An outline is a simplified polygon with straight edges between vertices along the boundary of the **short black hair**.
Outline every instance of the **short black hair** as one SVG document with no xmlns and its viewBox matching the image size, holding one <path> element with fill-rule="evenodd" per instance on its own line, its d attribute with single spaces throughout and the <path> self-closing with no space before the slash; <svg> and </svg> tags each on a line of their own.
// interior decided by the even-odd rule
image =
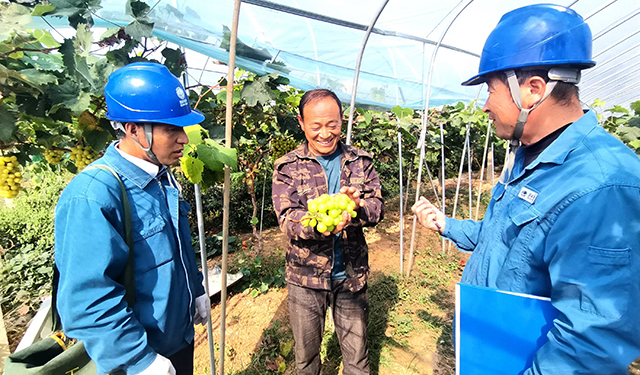
<svg viewBox="0 0 640 375">
<path fill-rule="evenodd" d="M 328 97 L 334 99 L 338 106 L 341 114 L 343 113 L 342 104 L 340 100 L 334 92 L 330 90 L 326 89 L 315 89 L 306 92 L 302 97 L 298 106 L 299 112 L 300 117 L 304 120 L 304 115 L 303 111 L 305 106 L 310 102 L 314 101 Z"/>
<path fill-rule="evenodd" d="M 558 81 L 550 96 L 557 101 L 559 105 L 565 106 L 569 106 L 574 98 L 579 99 L 579 89 L 576 84 L 560 81 Z M 543 78 L 545 82 L 549 82 L 548 73 L 548 69 L 515 69 L 516 76 L 518 80 L 519 85 L 521 85 L 529 78 L 536 76 Z M 503 83 L 508 86 L 507 74 L 503 71 L 487 74 L 487 81 L 493 78 L 497 78 Z"/>
</svg>

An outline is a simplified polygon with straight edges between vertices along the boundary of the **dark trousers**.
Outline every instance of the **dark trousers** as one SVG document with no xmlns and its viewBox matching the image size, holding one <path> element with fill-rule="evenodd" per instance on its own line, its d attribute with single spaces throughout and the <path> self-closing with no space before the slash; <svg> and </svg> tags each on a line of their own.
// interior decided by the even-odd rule
<svg viewBox="0 0 640 375">
<path fill-rule="evenodd" d="M 194 340 L 187 346 L 168 358 L 172 363 L 176 371 L 176 375 L 193 375 L 194 353 Z"/>
<path fill-rule="evenodd" d="M 331 306 L 335 329 L 338 337 L 343 358 L 343 375 L 355 375 L 370 374 L 367 344 L 368 301 L 367 287 L 355 293 L 344 287 L 344 280 L 332 280 L 332 291 L 311 289 L 288 284 L 288 290 L 289 314 L 295 342 L 295 358 L 298 375 L 319 375 L 321 370 L 320 351 L 325 324 L 326 309 Z"/>
</svg>

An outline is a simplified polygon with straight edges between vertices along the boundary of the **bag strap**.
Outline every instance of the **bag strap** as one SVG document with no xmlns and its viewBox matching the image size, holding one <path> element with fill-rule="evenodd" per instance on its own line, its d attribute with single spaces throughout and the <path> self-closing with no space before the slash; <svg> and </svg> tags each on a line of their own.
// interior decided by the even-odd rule
<svg viewBox="0 0 640 375">
<path fill-rule="evenodd" d="M 124 185 L 119 175 L 109 166 L 99 164 L 87 167 L 83 170 L 100 169 L 108 171 L 118 180 L 122 194 L 122 200 L 124 213 L 123 224 L 125 241 L 129 249 L 128 259 L 119 281 L 125 288 L 125 300 L 132 309 L 136 302 L 135 289 L 134 247 L 131 209 L 128 196 Z M 56 307 L 57 299 L 57 293 L 59 278 L 59 270 L 54 266 L 54 272 L 52 286 L 52 308 L 53 330 L 58 331 L 62 328 L 60 318 Z"/>
</svg>

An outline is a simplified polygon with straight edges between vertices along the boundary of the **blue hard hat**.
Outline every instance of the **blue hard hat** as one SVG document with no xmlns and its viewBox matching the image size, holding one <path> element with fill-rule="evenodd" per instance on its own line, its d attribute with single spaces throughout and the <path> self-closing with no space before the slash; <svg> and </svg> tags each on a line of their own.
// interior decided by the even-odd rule
<svg viewBox="0 0 640 375">
<path fill-rule="evenodd" d="M 593 67 L 596 63 L 592 59 L 592 35 L 590 29 L 581 16 L 572 9 L 557 5 L 549 4 L 537 4 L 519 8 L 505 14 L 487 39 L 480 58 L 479 73 L 461 84 L 467 86 L 480 84 L 486 81 L 486 74 L 511 69 L 530 67 L 541 67 L 564 66 L 580 70 Z"/>
<path fill-rule="evenodd" d="M 199 111 L 191 109 L 186 91 L 178 79 L 162 64 L 147 62 L 140 62 L 125 66 L 113 72 L 109 77 L 104 90 L 107 108 L 106 117 L 111 120 L 122 122 L 155 123 L 163 123 L 182 127 L 197 124 L 203 121 L 204 117 Z"/>
</svg>

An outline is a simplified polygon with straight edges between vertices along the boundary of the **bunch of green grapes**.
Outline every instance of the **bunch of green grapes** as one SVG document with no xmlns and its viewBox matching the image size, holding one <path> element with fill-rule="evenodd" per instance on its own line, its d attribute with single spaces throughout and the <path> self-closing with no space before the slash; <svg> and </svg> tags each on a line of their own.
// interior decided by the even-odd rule
<svg viewBox="0 0 640 375">
<path fill-rule="evenodd" d="M 272 147 L 273 151 L 272 152 L 273 160 L 276 160 L 286 154 L 292 151 L 297 147 L 297 143 L 293 138 L 289 137 L 285 138 L 286 137 L 282 136 L 272 141 Z"/>
<path fill-rule="evenodd" d="M 61 150 L 48 149 L 44 151 L 43 155 L 45 159 L 49 164 L 53 165 L 57 165 L 61 162 L 62 158 L 65 153 L 65 151 Z"/>
<path fill-rule="evenodd" d="M 98 153 L 93 150 L 90 146 L 83 146 L 79 145 L 71 148 L 70 156 L 70 160 L 74 161 L 78 171 L 82 171 L 81 170 L 99 157 Z"/>
<path fill-rule="evenodd" d="M 0 197 L 8 198 L 11 199 L 17 196 L 21 189 L 22 175 L 20 171 L 20 166 L 17 162 L 16 156 L 0 156 Z"/>
<path fill-rule="evenodd" d="M 317 198 L 309 201 L 307 206 L 308 212 L 301 220 L 302 225 L 315 227 L 321 233 L 333 231 L 338 224 L 342 221 L 342 215 L 344 211 L 350 214 L 351 218 L 355 218 L 357 215 L 355 202 L 345 194 L 340 193 L 332 195 L 324 194 Z"/>
</svg>

